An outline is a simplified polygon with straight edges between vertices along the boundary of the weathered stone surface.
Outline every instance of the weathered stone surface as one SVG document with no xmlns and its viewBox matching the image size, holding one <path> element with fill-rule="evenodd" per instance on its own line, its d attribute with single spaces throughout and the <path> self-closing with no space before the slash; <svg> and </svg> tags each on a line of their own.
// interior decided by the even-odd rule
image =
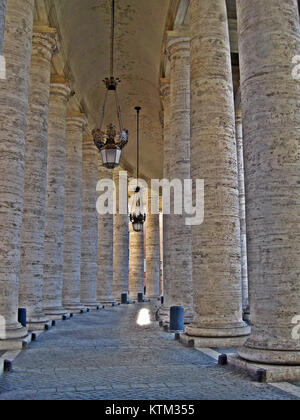
<svg viewBox="0 0 300 420">
<path fill-rule="evenodd" d="M 113 304 L 115 301 L 113 295 L 113 269 L 114 259 L 113 250 L 114 222 L 114 214 L 106 214 L 104 215 L 98 214 L 98 272 L 97 295 L 98 301 L 103 304 Z M 99 159 L 99 179 L 105 179 L 112 180 L 113 176 L 113 171 L 102 166 Z"/>
<path fill-rule="evenodd" d="M 128 214 L 119 214 L 118 208 L 119 208 L 118 192 L 119 188 L 119 172 L 114 172 L 114 179 L 116 187 L 117 207 L 117 212 L 114 216 L 114 256 L 113 289 L 113 293 L 114 297 L 118 302 L 121 298 L 121 293 L 128 293 L 129 287 L 129 218 Z"/>
<path fill-rule="evenodd" d="M 239 352 L 240 356 L 251 361 L 274 364 L 300 364 L 300 341 L 297 333 L 300 313 L 300 233 L 299 228 L 300 216 L 299 115 L 300 83 L 292 77 L 293 64 L 291 59 L 300 52 L 300 36 L 297 0 L 264 2 L 256 0 L 251 2 L 237 1 L 240 48 L 241 82 L 246 182 L 246 204 L 248 247 L 248 270 L 250 289 L 250 304 L 252 327 L 251 337 Z"/>
<path fill-rule="evenodd" d="M 192 132 L 191 143 L 191 171 L 193 179 L 205 179 L 205 219 L 202 225 L 192 227 L 193 250 L 194 303 L 195 319 L 192 325 L 187 327 L 187 334 L 192 336 L 223 337 L 226 346 L 226 337 L 244 336 L 249 334 L 249 329 L 242 319 L 242 306 L 240 248 L 240 235 L 238 181 L 234 107 L 228 23 L 225 0 L 191 0 L 191 128 Z"/>
<path fill-rule="evenodd" d="M 2 53 L 2 49 L 4 33 L 5 20 L 6 10 L 6 0 L 0 0 L 0 56 Z"/>
<path fill-rule="evenodd" d="M 34 0 L 12 0 L 7 4 L 6 15 L 6 27 L 3 45 L 3 54 L 6 59 L 6 80 L 0 80 L 0 195 L 1 199 L 0 208 L 0 265 L 1 269 L 0 278 L 0 339 L 15 339 L 27 336 L 27 331 L 17 321 L 19 271 L 20 267 L 20 251 L 24 179 L 25 147 L 26 121 L 28 105 L 30 64 L 32 45 L 33 9 Z"/>
<path fill-rule="evenodd" d="M 66 160 L 65 183 L 65 199 L 64 222 L 64 242 L 63 265 L 63 305 L 66 310 L 72 313 L 80 313 L 84 308 L 80 302 L 81 258 L 82 208 L 82 152 L 83 130 L 86 123 L 86 118 L 84 114 L 79 113 L 67 114 L 66 143 Z"/>
<path fill-rule="evenodd" d="M 97 299 L 97 281 L 98 263 L 97 259 L 98 253 L 98 216 L 96 208 L 97 195 L 96 188 L 98 180 L 98 161 L 97 152 L 92 137 L 89 133 L 84 133 L 83 140 L 83 179 L 82 202 L 82 226 L 81 249 L 81 301 L 84 306 L 91 308 L 99 306 Z"/>
<path fill-rule="evenodd" d="M 62 306 L 63 266 L 64 234 L 65 173 L 66 159 L 66 121 L 67 105 L 71 92 L 68 81 L 58 76 L 53 76 L 51 80 L 50 91 L 49 116 L 48 125 L 48 149 L 47 172 L 46 207 L 45 241 L 44 248 L 44 282 L 43 289 L 44 309 L 46 314 L 52 318 L 59 318 L 67 313 Z"/>
<path fill-rule="evenodd" d="M 169 176 L 171 180 L 176 179 L 181 180 L 183 185 L 185 179 L 190 179 L 190 38 L 185 35 L 170 32 L 168 42 L 168 50 L 171 68 L 170 70 L 170 159 Z M 183 306 L 185 311 L 184 317 L 186 323 L 190 323 L 193 319 L 193 294 L 192 271 L 192 251 L 191 226 L 187 226 L 185 222 L 186 215 L 184 212 L 180 215 L 174 214 L 174 199 L 172 196 L 171 201 L 171 214 L 169 218 L 168 232 L 168 240 L 170 243 L 170 258 L 169 262 L 170 278 L 169 295 L 170 293 L 170 306 Z"/>
<path fill-rule="evenodd" d="M 241 257 L 241 269 L 242 291 L 242 302 L 244 319 L 250 320 L 249 298 L 248 287 L 247 248 L 246 220 L 245 197 L 245 185 L 244 168 L 243 145 L 243 137 L 242 118 L 241 111 L 239 108 L 236 112 L 236 132 L 237 152 L 238 174 L 239 196 L 240 221 Z"/>
<path fill-rule="evenodd" d="M 168 318 L 170 305 L 170 290 L 169 292 L 171 273 L 169 260 L 171 247 L 168 239 L 170 215 L 163 214 L 163 290 L 164 302 L 159 311 L 159 317 L 163 320 Z M 161 79 L 161 94 L 164 108 L 163 117 L 163 135 L 164 139 L 163 162 L 164 160 L 163 167 L 164 172 L 163 175 L 165 179 L 170 179 L 170 154 L 171 150 L 170 145 L 171 145 L 170 132 L 170 79 Z"/>
<path fill-rule="evenodd" d="M 135 232 L 134 233 L 131 222 L 129 230 L 130 234 L 129 257 L 129 295 L 132 300 L 137 300 L 139 292 L 144 294 L 144 238 L 144 232 Z"/>
<path fill-rule="evenodd" d="M 29 330 L 43 330 L 48 320 L 43 312 L 43 271 L 44 249 L 46 190 L 47 160 L 48 125 L 48 115 L 50 84 L 50 70 L 51 60 L 56 43 L 55 37 L 56 29 L 43 27 L 45 28 L 35 28 L 33 34 L 30 81 L 29 107 L 27 117 L 26 148 L 25 177 L 24 184 L 25 184 L 23 210 L 21 245 L 21 260 L 19 290 L 19 307 L 26 308 L 27 312 L 27 326 Z"/>
<path fill-rule="evenodd" d="M 160 242 L 159 219 L 159 214 L 151 214 L 151 210 L 147 212 L 146 229 L 146 296 L 149 298 L 158 298 L 160 295 Z M 151 193 L 148 200 L 148 210 L 151 205 Z"/>
</svg>

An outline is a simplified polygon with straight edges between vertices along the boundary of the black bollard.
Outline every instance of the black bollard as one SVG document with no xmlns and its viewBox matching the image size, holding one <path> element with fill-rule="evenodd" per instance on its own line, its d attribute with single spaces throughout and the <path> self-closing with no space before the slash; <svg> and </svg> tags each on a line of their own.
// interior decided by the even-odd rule
<svg viewBox="0 0 300 420">
<path fill-rule="evenodd" d="M 121 304 L 127 304 L 128 302 L 128 297 L 127 293 L 122 293 L 121 296 Z"/>
<path fill-rule="evenodd" d="M 24 308 L 19 308 L 18 311 L 18 321 L 22 326 L 26 328 L 27 321 L 26 318 L 26 309 Z"/>
<path fill-rule="evenodd" d="M 4 360 L 3 367 L 4 372 L 12 372 L 13 369 L 12 362 L 8 360 Z"/>
<path fill-rule="evenodd" d="M 164 302 L 164 296 L 161 296 L 161 303 L 163 306 Z"/>
<path fill-rule="evenodd" d="M 138 293 L 138 302 L 140 303 L 144 302 L 144 297 L 143 293 Z"/>
<path fill-rule="evenodd" d="M 184 330 L 184 307 L 182 306 L 172 306 L 170 309 L 170 331 L 174 331 L 179 332 L 179 331 L 183 332 Z"/>
</svg>

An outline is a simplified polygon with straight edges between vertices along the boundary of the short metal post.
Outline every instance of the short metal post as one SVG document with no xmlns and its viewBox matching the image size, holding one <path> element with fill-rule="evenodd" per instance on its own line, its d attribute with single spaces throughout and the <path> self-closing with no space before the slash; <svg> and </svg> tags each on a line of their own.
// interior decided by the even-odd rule
<svg viewBox="0 0 300 420">
<path fill-rule="evenodd" d="M 18 311 L 18 321 L 22 326 L 26 328 L 27 321 L 26 318 L 26 309 L 24 308 L 19 308 Z"/>
<path fill-rule="evenodd" d="M 183 332 L 184 330 L 184 307 L 182 306 L 172 306 L 170 309 L 170 331 Z"/>
<path fill-rule="evenodd" d="M 128 302 L 128 297 L 127 293 L 122 293 L 121 296 L 121 304 L 127 304 Z"/>
</svg>

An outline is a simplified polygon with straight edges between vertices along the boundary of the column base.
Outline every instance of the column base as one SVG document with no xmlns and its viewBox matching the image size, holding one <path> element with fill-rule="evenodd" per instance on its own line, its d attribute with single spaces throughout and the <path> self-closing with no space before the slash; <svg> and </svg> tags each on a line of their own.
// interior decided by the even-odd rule
<svg viewBox="0 0 300 420">
<path fill-rule="evenodd" d="M 180 335 L 179 341 L 184 345 L 188 347 L 192 347 L 197 349 L 202 348 L 233 348 L 242 346 L 247 340 L 247 336 L 233 337 L 220 337 L 216 338 L 208 337 L 203 337 L 191 336 L 185 333 Z"/>
<path fill-rule="evenodd" d="M 87 312 L 87 308 L 81 304 L 70 304 L 64 303 L 64 306 L 69 313 L 72 314 L 82 314 Z"/>
<path fill-rule="evenodd" d="M 105 306 L 109 306 L 113 307 L 121 305 L 119 304 L 121 303 L 114 301 L 116 300 L 100 300 L 101 304 Z"/>
<path fill-rule="evenodd" d="M 83 300 L 82 304 L 84 307 L 90 310 L 98 310 L 103 308 L 103 305 L 101 303 L 95 302 L 84 302 Z"/>
<path fill-rule="evenodd" d="M 44 311 L 48 319 L 49 318 L 51 320 L 59 320 L 66 319 L 70 318 L 70 314 L 68 312 L 65 308 L 59 307 L 61 308 L 44 308 Z"/>
<path fill-rule="evenodd" d="M 300 366 L 300 351 L 294 350 L 296 351 L 286 350 L 288 351 L 262 349 L 252 348 L 248 346 L 248 342 L 244 346 L 238 349 L 238 355 L 243 359 L 247 361 L 257 363 L 270 365 L 293 366 Z"/>
<path fill-rule="evenodd" d="M 189 325 L 186 329 L 186 334 L 189 339 L 194 339 L 194 346 L 197 348 L 209 347 L 212 348 L 223 348 L 238 347 L 243 345 L 246 341 L 250 334 L 251 330 L 250 326 L 244 322 L 240 322 L 233 325 L 227 328 L 222 327 L 216 328 L 209 328 L 199 327 L 193 324 Z"/>
<path fill-rule="evenodd" d="M 17 322 L 12 324 L 6 324 L 3 328 L 1 324 L 0 333 L 0 340 L 12 340 L 17 339 L 15 340 L 21 339 L 27 337 L 28 333 L 27 329 L 20 324 L 20 323 Z"/>
<path fill-rule="evenodd" d="M 27 320 L 27 327 L 28 331 L 41 331 L 45 330 L 46 326 L 51 327 L 52 323 L 49 318 L 43 317 L 32 317 Z"/>
<path fill-rule="evenodd" d="M 227 363 L 228 367 L 240 373 L 246 374 L 252 379 L 259 382 L 264 382 L 268 383 L 277 382 L 295 382 L 300 381 L 300 364 L 296 366 L 283 366 L 268 364 L 261 364 L 247 361 L 243 359 L 237 355 L 227 355 Z"/>
<path fill-rule="evenodd" d="M 7 325 L 4 331 L 0 331 L 0 350 L 18 350 L 24 348 L 24 346 L 23 342 L 29 337 L 27 329 L 22 326 L 21 324 L 17 323 L 11 325 Z"/>
</svg>

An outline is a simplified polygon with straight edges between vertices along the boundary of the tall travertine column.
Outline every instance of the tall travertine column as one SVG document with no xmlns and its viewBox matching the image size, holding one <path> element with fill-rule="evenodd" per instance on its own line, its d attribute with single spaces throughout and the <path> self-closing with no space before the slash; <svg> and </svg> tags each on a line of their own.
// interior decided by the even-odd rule
<svg viewBox="0 0 300 420">
<path fill-rule="evenodd" d="M 263 2 L 255 0 L 249 2 L 237 1 L 240 50 L 242 104 L 246 185 L 246 207 L 248 246 L 248 271 L 250 286 L 250 305 L 252 329 L 251 337 L 239 352 L 240 356 L 251 361 L 273 364 L 300 364 L 299 318 L 300 314 L 300 211 L 299 118 L 300 84 L 292 75 L 293 66 L 292 61 L 294 56 L 300 54 L 300 36 L 297 0 Z"/>
<path fill-rule="evenodd" d="M 159 214 L 151 214 L 151 210 L 147 212 L 146 229 L 146 296 L 149 298 L 156 299 L 160 297 L 160 243 L 159 220 Z M 149 190 L 148 209 L 151 208 L 151 190 Z"/>
<path fill-rule="evenodd" d="M 65 183 L 65 199 L 64 222 L 64 242 L 63 265 L 63 305 L 65 309 L 71 313 L 80 313 L 85 309 L 80 302 L 80 297 L 81 287 L 80 283 L 81 279 L 81 244 L 82 222 L 82 151 L 83 131 L 86 124 L 86 118 L 84 114 L 79 113 L 67 114 L 66 145 L 66 160 Z"/>
<path fill-rule="evenodd" d="M 27 324 L 29 330 L 43 330 L 48 320 L 43 312 L 43 272 L 44 250 L 45 216 L 46 192 L 47 158 L 48 126 L 48 116 L 50 85 L 50 72 L 51 60 L 56 44 L 55 38 L 56 30 L 52 28 L 42 27 L 36 27 L 33 36 L 31 66 L 29 106 L 27 118 L 26 147 L 25 180 L 21 244 L 21 259 L 19 301 L 19 306 L 27 310 Z"/>
<path fill-rule="evenodd" d="M 130 234 L 129 257 L 129 295 L 132 300 L 137 300 L 139 292 L 144 294 L 144 232 L 135 232 L 132 227 L 132 225 L 131 222 L 129 230 Z"/>
<path fill-rule="evenodd" d="M 63 268 L 64 230 L 65 177 L 66 155 L 66 120 L 67 106 L 71 90 L 69 86 L 69 82 L 63 78 L 58 76 L 53 76 L 51 80 L 50 91 L 48 130 L 48 148 L 47 171 L 46 208 L 46 218 L 44 252 L 44 282 L 43 289 L 44 309 L 46 314 L 52 319 L 59 319 L 68 313 L 62 306 Z"/>
<path fill-rule="evenodd" d="M 174 32 L 169 32 L 167 45 L 171 67 L 170 72 L 170 143 L 171 151 L 169 176 L 171 180 L 176 179 L 182 180 L 182 186 L 185 179 L 190 179 L 190 41 L 189 34 L 182 34 Z M 171 197 L 171 213 L 170 217 L 168 239 L 171 245 L 170 250 L 170 258 L 169 263 L 172 268 L 172 273 L 169 290 L 170 296 L 170 306 L 179 305 L 184 306 L 185 312 L 185 323 L 190 323 L 193 319 L 193 294 L 192 271 L 192 250 L 191 227 L 186 225 L 186 215 L 184 212 L 180 215 L 175 215 L 173 205 L 175 198 Z"/>
<path fill-rule="evenodd" d="M 117 211 L 114 217 L 114 257 L 113 290 L 114 298 L 118 301 L 120 301 L 122 293 L 128 293 L 129 287 L 129 218 L 128 214 L 119 214 L 119 202 L 120 172 L 114 172 L 114 181 L 116 186 L 117 208 L 116 206 Z M 125 174 L 121 172 L 121 184 L 126 190 L 127 200 L 128 198 L 128 185 L 125 179 Z M 122 176 L 125 180 L 122 181 Z M 127 209 L 128 211 L 128 204 Z"/>
<path fill-rule="evenodd" d="M 98 214 L 98 272 L 97 295 L 97 300 L 102 304 L 114 304 L 115 302 L 113 294 L 113 267 L 114 261 L 113 248 L 114 226 L 113 224 L 114 220 L 114 214 Z M 113 171 L 104 167 L 99 162 L 99 180 L 104 179 L 113 180 Z"/>
<path fill-rule="evenodd" d="M 170 298 L 170 291 L 169 293 L 171 274 L 171 267 L 169 262 L 169 258 L 171 247 L 168 237 L 169 231 L 169 223 L 170 215 L 163 214 L 163 292 L 164 302 L 159 311 L 159 316 L 162 321 L 169 318 Z M 169 79 L 161 79 L 161 95 L 164 109 L 163 116 L 163 137 L 164 141 L 163 160 L 163 173 L 164 179 L 170 179 L 170 156 L 171 150 L 170 146 L 171 142 L 170 133 L 170 83 Z"/>
<path fill-rule="evenodd" d="M 4 33 L 5 20 L 6 10 L 6 0 L 0 0 L 0 55 L 2 55 L 2 49 Z"/>
<path fill-rule="evenodd" d="M 193 272 L 195 320 L 187 329 L 187 334 L 195 337 L 195 346 L 228 346 L 241 344 L 249 332 L 249 327 L 242 321 L 242 301 L 241 278 L 239 204 L 238 179 L 234 105 L 228 23 L 225 0 L 216 0 L 208 2 L 204 0 L 191 0 L 191 131 L 191 170 L 193 179 L 203 179 L 205 184 L 205 219 L 202 225 L 192 227 L 193 251 Z"/>
<path fill-rule="evenodd" d="M 246 223 L 245 196 L 245 185 L 244 168 L 243 145 L 243 136 L 242 119 L 241 110 L 237 109 L 235 114 L 236 133 L 237 151 L 238 173 L 239 195 L 240 222 L 241 244 L 241 269 L 242 291 L 242 300 L 244 319 L 250 321 L 249 297 L 248 288 L 248 280 L 247 257 L 247 246 Z"/>
<path fill-rule="evenodd" d="M 0 278 L 0 349 L 13 347 L 13 340 L 27 336 L 27 330 L 17 322 L 19 270 L 20 266 L 20 249 L 24 184 L 25 145 L 27 111 L 28 107 L 30 68 L 32 45 L 33 12 L 34 0 L 9 0 L 6 11 L 6 22 L 2 52 L 6 60 L 6 80 L 0 80 L 0 195 L 1 199 L 0 206 L 0 265 L 1 269 Z"/>
<path fill-rule="evenodd" d="M 83 155 L 82 160 L 83 174 L 82 207 L 82 226 L 81 249 L 81 302 L 86 308 L 93 309 L 100 307 L 97 301 L 97 297 L 98 247 L 98 216 L 96 208 L 97 195 L 96 188 L 98 180 L 98 158 L 92 136 L 85 131 L 83 138 Z"/>
</svg>

